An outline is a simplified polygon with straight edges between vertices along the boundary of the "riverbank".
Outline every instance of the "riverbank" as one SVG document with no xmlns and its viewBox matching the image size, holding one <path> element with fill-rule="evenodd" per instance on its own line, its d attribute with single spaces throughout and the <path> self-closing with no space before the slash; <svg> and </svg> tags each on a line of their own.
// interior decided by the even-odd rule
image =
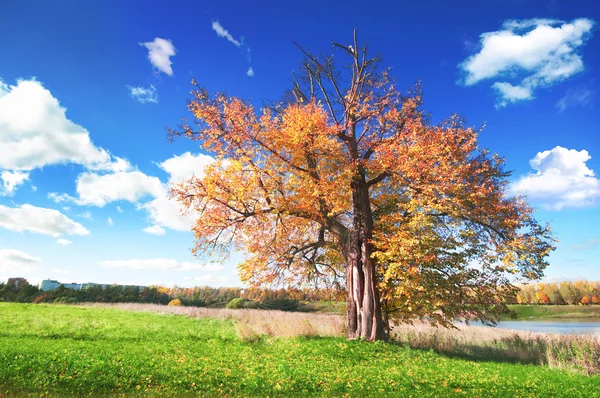
<svg viewBox="0 0 600 398">
<path fill-rule="evenodd" d="M 600 305 L 522 305 L 510 305 L 509 308 L 516 313 L 516 320 L 545 320 L 568 319 L 596 319 L 600 322 Z M 506 317 L 507 320 L 512 318 Z"/>
</svg>

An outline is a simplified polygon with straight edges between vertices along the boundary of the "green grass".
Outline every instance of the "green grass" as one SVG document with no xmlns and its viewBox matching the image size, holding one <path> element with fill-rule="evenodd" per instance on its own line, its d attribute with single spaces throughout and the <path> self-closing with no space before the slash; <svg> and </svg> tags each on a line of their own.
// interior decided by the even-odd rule
<svg viewBox="0 0 600 398">
<path fill-rule="evenodd" d="M 554 319 L 583 318 L 600 319 L 600 306 L 596 305 L 590 305 L 586 306 L 580 305 L 511 305 L 509 308 L 517 314 L 517 320 L 535 320 Z"/>
<path fill-rule="evenodd" d="M 140 394 L 206 396 L 288 396 L 292 395 L 411 396 L 578 396 L 585 397 L 600 396 L 600 377 L 568 373 L 543 367 L 497 362 L 477 362 L 442 356 L 431 351 L 414 350 L 404 346 L 386 343 L 369 343 L 338 338 L 304 338 L 288 339 L 262 338 L 252 342 L 243 342 L 236 335 L 233 321 L 121 311 L 114 309 L 83 308 L 53 305 L 0 304 L 0 395 L 39 395 L 63 396 Z"/>
</svg>

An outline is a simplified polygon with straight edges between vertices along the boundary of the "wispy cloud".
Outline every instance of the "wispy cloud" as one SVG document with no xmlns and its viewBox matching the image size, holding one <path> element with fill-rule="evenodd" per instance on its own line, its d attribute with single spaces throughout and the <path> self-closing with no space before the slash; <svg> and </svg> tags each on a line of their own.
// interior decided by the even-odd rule
<svg viewBox="0 0 600 398">
<path fill-rule="evenodd" d="M 170 76 L 174 75 L 173 74 L 171 57 L 176 55 L 176 49 L 170 40 L 157 37 L 151 42 L 139 43 L 148 49 L 148 59 L 153 66 L 160 71 Z"/>
<path fill-rule="evenodd" d="M 72 241 L 62 238 L 59 239 L 55 242 L 60 245 L 65 246 L 72 244 Z"/>
<path fill-rule="evenodd" d="M 141 103 L 158 103 L 158 95 L 156 90 L 154 86 L 150 85 L 148 88 L 127 86 L 131 97 L 135 99 Z"/>
<path fill-rule="evenodd" d="M 166 232 L 164 228 L 163 228 L 158 225 L 152 225 L 154 226 L 147 227 L 143 229 L 143 233 L 144 232 L 148 234 L 160 236 L 161 235 L 165 235 Z"/>
<path fill-rule="evenodd" d="M 219 21 L 213 21 L 212 25 L 212 29 L 218 34 L 216 35 L 220 37 L 226 39 L 237 47 L 241 47 L 242 43 L 239 41 L 233 38 L 233 37 L 229 32 L 229 31 L 222 26 Z"/>
<path fill-rule="evenodd" d="M 214 264 L 203 264 L 181 261 L 175 259 L 163 258 L 154 258 L 152 259 L 140 259 L 103 261 L 99 264 L 104 267 L 113 268 L 125 268 L 141 270 L 166 270 L 187 271 L 204 270 L 209 272 L 212 271 L 219 271 L 223 269 L 222 265 Z"/>
<path fill-rule="evenodd" d="M 548 19 L 510 20 L 504 23 L 501 30 L 483 33 L 480 37 L 480 51 L 469 57 L 457 66 L 465 73 L 461 82 L 468 87 L 484 80 L 498 80 L 491 86 L 499 95 L 496 107 L 502 107 L 509 104 L 534 98 L 534 90 L 553 85 L 568 78 L 584 69 L 583 59 L 578 51 L 591 36 L 595 21 L 585 18 L 580 18 L 569 22 Z M 514 83 L 502 80 L 515 79 Z"/>
<path fill-rule="evenodd" d="M 578 251 L 587 250 L 596 247 L 600 246 L 600 239 L 589 239 L 588 241 L 581 244 L 571 246 L 571 249 L 574 250 Z"/>
<path fill-rule="evenodd" d="M 212 22 L 212 29 L 216 32 L 217 36 L 225 39 L 231 43 L 235 46 L 241 49 L 244 54 L 249 65 L 249 68 L 246 73 L 247 76 L 252 77 L 254 76 L 254 71 L 252 67 L 251 52 L 250 48 L 244 41 L 242 36 L 240 40 L 236 40 L 227 29 L 222 26 L 218 20 Z"/>
<path fill-rule="evenodd" d="M 578 86 L 569 88 L 566 92 L 564 96 L 556 103 L 556 107 L 557 107 L 560 113 L 564 112 L 566 109 L 578 106 L 586 107 L 590 104 L 596 92 L 590 88 L 586 85 L 578 85 Z"/>
<path fill-rule="evenodd" d="M 42 265 L 42 260 L 38 257 L 32 256 L 19 250 L 9 249 L 0 249 L 0 271 L 7 272 L 15 272 L 17 269 L 19 272 L 28 271 L 38 268 Z"/>
</svg>

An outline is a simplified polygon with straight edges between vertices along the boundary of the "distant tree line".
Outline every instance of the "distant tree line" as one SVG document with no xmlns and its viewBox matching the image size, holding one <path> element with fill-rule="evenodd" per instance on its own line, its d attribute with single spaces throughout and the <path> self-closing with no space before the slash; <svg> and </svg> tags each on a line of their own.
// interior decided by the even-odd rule
<svg viewBox="0 0 600 398">
<path fill-rule="evenodd" d="M 0 283 L 0 302 L 45 303 L 65 303 L 70 304 L 88 302 L 119 303 L 149 303 L 166 305 L 174 299 L 179 299 L 182 305 L 202 307 L 224 307 L 234 299 L 240 298 L 257 303 L 256 308 L 262 308 L 292 310 L 297 307 L 298 301 L 318 301 L 322 300 L 335 301 L 343 301 L 343 293 L 335 290 L 319 289 L 304 289 L 254 290 L 235 287 L 198 287 L 188 288 L 176 287 L 170 288 L 157 286 L 140 288 L 136 287 L 115 285 L 111 286 L 95 286 L 77 290 L 66 288 L 62 285 L 55 290 L 43 291 L 21 278 L 11 279 L 6 283 Z"/>
<path fill-rule="evenodd" d="M 570 305 L 580 304 L 583 305 L 600 305 L 600 282 L 584 281 L 569 282 L 569 281 L 554 283 L 542 283 L 525 285 L 521 285 L 516 297 L 516 302 L 520 304 L 541 304 Z"/>
</svg>

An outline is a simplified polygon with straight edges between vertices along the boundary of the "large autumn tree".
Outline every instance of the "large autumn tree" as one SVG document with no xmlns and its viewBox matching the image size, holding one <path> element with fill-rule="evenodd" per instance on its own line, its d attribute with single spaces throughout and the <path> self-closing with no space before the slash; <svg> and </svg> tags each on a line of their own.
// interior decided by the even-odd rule
<svg viewBox="0 0 600 398">
<path fill-rule="evenodd" d="M 447 327 L 457 317 L 494 322 L 500 313 L 507 311 L 505 300 L 516 293 L 512 283 L 523 278 L 539 278 L 547 264 L 545 258 L 553 247 L 549 228 L 538 225 L 524 200 L 507 195 L 507 176 L 502 159 L 477 146 L 478 130 L 466 126 L 457 115 L 438 125 L 431 124 L 423 109 L 420 86 L 405 94 L 398 91 L 388 73 L 355 41 L 349 46 L 334 44 L 334 56 L 318 57 L 303 49 L 305 59 L 288 95 L 280 103 L 257 111 L 249 102 L 222 94 L 212 95 L 197 85 L 187 106 L 193 117 L 169 134 L 196 140 L 216 160 L 202 174 L 173 188 L 173 196 L 198 217 L 193 229 L 197 240 L 195 254 L 226 254 L 233 249 L 247 252 L 247 260 L 238 266 L 241 279 L 253 286 L 267 287 L 275 285 L 304 286 L 309 283 L 341 284 L 347 291 L 348 338 L 385 339 L 389 317 L 404 322 L 420 317 Z M 339 68 L 334 61 L 339 57 L 349 62 Z"/>
</svg>

